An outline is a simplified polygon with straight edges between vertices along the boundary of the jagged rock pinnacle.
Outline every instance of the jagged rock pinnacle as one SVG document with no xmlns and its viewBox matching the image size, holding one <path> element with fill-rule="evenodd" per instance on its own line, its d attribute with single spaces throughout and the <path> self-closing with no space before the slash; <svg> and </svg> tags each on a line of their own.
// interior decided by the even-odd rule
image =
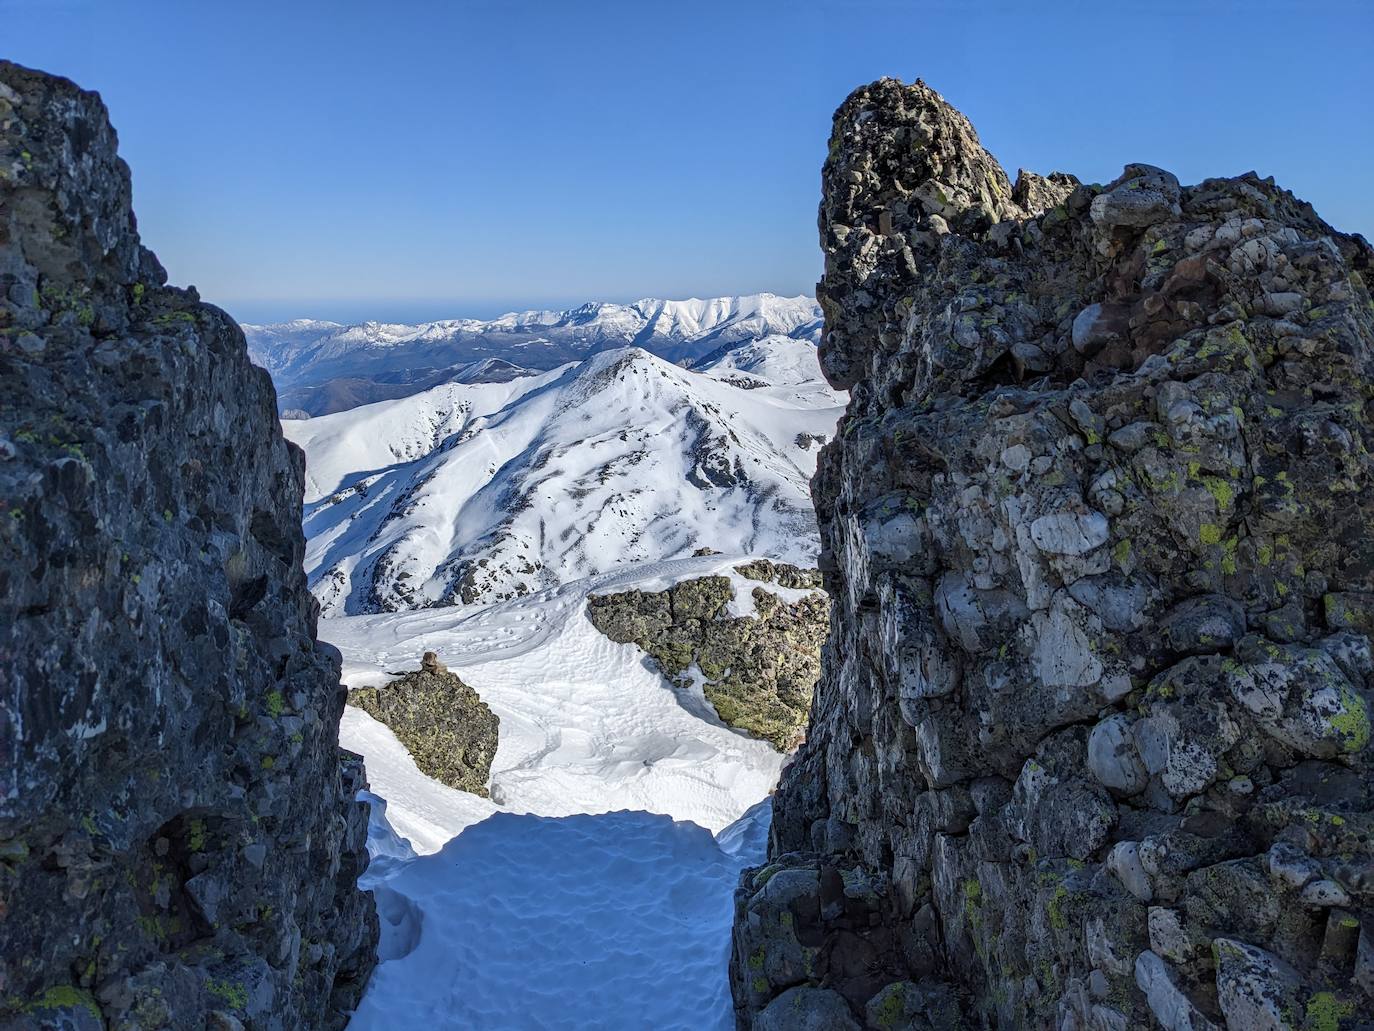
<svg viewBox="0 0 1374 1031">
<path fill-rule="evenodd" d="M 823 176 L 823 368 L 852 402 L 812 481 L 834 618 L 806 742 L 776 792 L 770 865 L 742 876 L 731 975 L 741 1027 L 1127 1029 L 1353 1028 L 1374 1003 L 1374 783 L 1370 739 L 1374 564 L 1371 402 L 1374 362 L 1369 245 L 1326 225 L 1306 204 L 1254 173 L 1183 187 L 1168 171 L 1133 163 L 1106 187 L 1022 172 L 1012 187 L 964 118 L 925 85 L 883 80 L 855 92 L 838 111 Z"/>
</svg>

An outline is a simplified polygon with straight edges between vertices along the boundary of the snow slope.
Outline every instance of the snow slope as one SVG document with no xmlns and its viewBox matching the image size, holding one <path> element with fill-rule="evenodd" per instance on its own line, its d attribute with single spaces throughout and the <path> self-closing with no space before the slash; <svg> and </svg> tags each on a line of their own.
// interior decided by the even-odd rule
<svg viewBox="0 0 1374 1031">
<path fill-rule="evenodd" d="M 284 409 L 302 409 L 311 414 L 326 414 L 348 407 L 358 399 L 372 400 L 421 390 L 459 376 L 472 376 L 473 363 L 495 358 L 531 370 L 546 370 L 610 349 L 636 345 L 672 362 L 693 361 L 719 348 L 773 335 L 816 341 L 821 312 L 812 297 L 782 297 L 766 293 L 732 297 L 675 301 L 646 298 L 631 304 L 591 303 L 570 310 L 513 312 L 492 320 L 454 319 L 412 325 L 371 322 L 353 325 L 302 319 L 274 325 L 243 325 L 252 359 L 272 373 Z"/>
<path fill-rule="evenodd" d="M 445 609 L 325 620 L 320 635 L 342 649 L 345 681 L 354 686 L 385 681 L 387 671 L 411 668 L 422 651 L 433 649 L 500 715 L 500 742 L 491 773 L 492 800 L 457 792 L 423 776 L 391 732 L 359 710 L 347 708 L 341 728 L 342 746 L 363 753 L 376 797 L 369 841 L 373 862 L 363 883 L 376 892 L 383 929 L 381 959 L 351 1026 L 356 1031 L 400 1028 L 728 1030 L 733 1025 L 726 971 L 733 889 L 740 869 L 763 859 L 769 809 L 763 798 L 775 782 L 783 759 L 770 746 L 723 727 L 700 698 L 676 689 L 650 669 L 638 648 L 610 643 L 584 617 L 588 593 L 662 588 L 680 579 L 717 573 L 732 576 L 740 594 L 757 585 L 732 573 L 741 557 L 714 556 L 643 565 L 471 612 Z"/>
<path fill-rule="evenodd" d="M 745 560 L 737 554 L 640 565 L 471 612 L 451 608 L 323 620 L 319 634 L 343 652 L 343 680 L 353 688 L 387 681 L 387 673 L 415 668 L 423 651 L 434 650 L 500 717 L 499 746 L 492 766 L 491 802 L 445 788 L 436 795 L 425 784 L 387 730 L 360 711 L 347 709 L 342 729 L 343 745 L 365 755 L 373 791 L 410 811 L 393 811 L 392 825 L 425 852 L 497 809 L 554 816 L 627 809 L 648 810 L 719 831 L 770 791 L 783 758 L 767 744 L 724 726 L 703 700 L 672 688 L 633 645 L 617 645 L 598 632 L 584 615 L 587 594 L 661 589 L 680 579 L 716 574 L 731 576 L 746 594 L 759 584 L 739 577 L 731 568 Z"/>
<path fill-rule="evenodd" d="M 819 442 L 831 436 L 845 399 L 821 381 L 813 344 L 772 335 L 686 370 L 634 347 L 602 352 L 575 365 L 503 383 L 447 384 L 414 396 L 304 421 L 285 421 L 284 432 L 307 452 L 306 568 L 325 615 L 394 611 L 448 604 L 483 604 L 548 588 L 625 564 L 687 555 L 702 547 L 811 565 L 820 546 L 808 491 Z"/>
</svg>

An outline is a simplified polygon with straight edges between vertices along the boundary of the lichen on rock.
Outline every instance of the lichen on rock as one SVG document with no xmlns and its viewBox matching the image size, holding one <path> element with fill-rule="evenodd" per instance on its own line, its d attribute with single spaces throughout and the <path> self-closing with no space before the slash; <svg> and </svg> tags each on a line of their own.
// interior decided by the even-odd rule
<svg viewBox="0 0 1374 1031">
<path fill-rule="evenodd" d="M 367 862 L 363 764 L 338 748 L 339 652 L 316 639 L 316 611 L 302 567 L 303 456 L 281 436 L 271 380 L 249 362 L 242 333 L 230 317 L 189 290 L 171 289 L 155 256 L 140 245 L 130 205 L 130 177 L 100 98 L 61 79 L 0 61 L 0 1026 L 147 1029 L 343 1027 L 375 963 L 377 921 L 371 896 L 356 887 Z"/>
<path fill-rule="evenodd" d="M 820 648 L 828 628 L 829 602 L 817 589 L 789 602 L 763 587 L 753 588 L 754 616 L 731 616 L 727 610 L 735 591 L 729 576 L 709 576 L 682 581 L 661 592 L 632 591 L 588 597 L 587 614 L 597 629 L 617 643 L 637 645 L 649 655 L 664 676 L 685 686 L 693 683 L 698 672 L 703 693 L 724 723 L 769 741 L 781 751 L 791 751 L 800 742 L 820 665 Z M 737 568 L 746 577 L 800 590 L 819 586 L 815 572 L 786 564 L 757 560 Z"/>
<path fill-rule="evenodd" d="M 491 764 L 498 744 L 499 718 L 480 698 L 477 692 L 445 667 L 433 652 L 426 652 L 420 670 L 402 675 L 379 687 L 351 689 L 347 700 L 390 728 L 424 774 L 451 787 L 487 798 Z"/>
<path fill-rule="evenodd" d="M 852 401 L 812 481 L 834 618 L 806 741 L 776 792 L 769 866 L 741 877 L 731 974 L 740 1027 L 768 1027 L 778 1004 L 811 998 L 870 1026 L 926 1027 L 893 1000 L 914 990 L 957 1003 L 967 1026 L 1110 1030 L 1133 1028 L 1353 1028 L 1374 1003 L 1374 788 L 1369 744 L 1374 487 L 1371 465 L 1374 335 L 1368 243 L 1330 228 L 1305 203 L 1254 173 L 1184 186 L 1162 169 L 1133 164 L 1105 187 L 1023 172 L 1013 186 L 959 113 L 928 87 L 883 80 L 855 92 L 838 111 L 822 182 L 822 368 Z"/>
</svg>

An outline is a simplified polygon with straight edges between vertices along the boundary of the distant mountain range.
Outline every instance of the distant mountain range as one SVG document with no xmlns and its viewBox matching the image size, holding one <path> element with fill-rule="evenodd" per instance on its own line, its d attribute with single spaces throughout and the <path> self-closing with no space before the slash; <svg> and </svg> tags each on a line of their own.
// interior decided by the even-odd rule
<svg viewBox="0 0 1374 1031">
<path fill-rule="evenodd" d="M 719 352 L 690 371 L 636 347 L 620 347 L 543 373 L 497 382 L 450 382 L 409 397 L 284 424 L 286 434 L 307 452 L 306 567 L 325 616 L 451 605 L 482 605 L 552 587 L 630 563 L 682 557 L 704 548 L 813 565 L 820 544 L 808 489 L 819 446 L 831 437 L 846 398 L 823 383 L 811 341 L 772 334 Z"/>
<path fill-rule="evenodd" d="M 569 310 L 511 313 L 492 320 L 454 319 L 412 325 L 369 322 L 353 325 L 303 319 L 268 325 L 243 325 L 252 359 L 273 374 L 282 414 L 293 417 L 324 415 L 383 400 L 411 395 L 443 383 L 503 382 L 517 376 L 547 371 L 610 349 L 634 346 L 673 363 L 690 365 L 742 343 L 777 336 L 816 341 L 822 316 L 813 298 L 765 294 L 675 301 L 646 299 L 629 304 L 591 303 Z"/>
</svg>

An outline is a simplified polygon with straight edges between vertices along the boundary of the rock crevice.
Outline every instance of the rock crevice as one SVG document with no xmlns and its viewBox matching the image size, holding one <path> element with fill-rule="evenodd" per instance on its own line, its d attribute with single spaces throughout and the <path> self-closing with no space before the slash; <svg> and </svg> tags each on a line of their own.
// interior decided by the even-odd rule
<svg viewBox="0 0 1374 1031">
<path fill-rule="evenodd" d="M 778 788 L 769 866 L 745 873 L 738 894 L 731 977 L 741 1027 L 947 1028 L 954 1009 L 971 1026 L 1119 1031 L 1129 1028 L 1352 1028 L 1374 1001 L 1374 854 L 1369 742 L 1374 578 L 1369 412 L 1374 343 L 1367 242 L 1331 229 L 1305 203 L 1254 173 L 1185 187 L 1161 169 L 1133 164 L 1105 187 L 1023 172 L 1012 185 L 963 117 L 926 85 L 883 80 L 855 92 L 838 111 L 823 177 L 823 369 L 852 399 L 813 483 L 833 618 L 805 745 Z"/>
</svg>

